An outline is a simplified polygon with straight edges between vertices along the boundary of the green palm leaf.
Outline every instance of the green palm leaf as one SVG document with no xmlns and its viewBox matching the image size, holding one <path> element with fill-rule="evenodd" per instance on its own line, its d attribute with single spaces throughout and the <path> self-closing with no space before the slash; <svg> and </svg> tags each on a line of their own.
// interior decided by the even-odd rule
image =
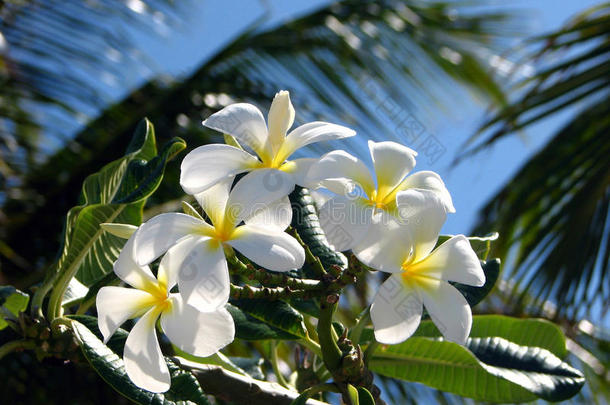
<svg viewBox="0 0 610 405">
<path fill-rule="evenodd" d="M 556 314 L 576 319 L 591 314 L 590 308 L 601 308 L 610 297 L 608 271 L 610 264 L 610 165 L 607 158 L 610 146 L 606 138 L 610 128 L 610 6 L 606 5 L 588 11 L 557 32 L 535 39 L 534 43 L 543 47 L 532 56 L 543 60 L 537 74 L 522 83 L 516 100 L 508 106 L 495 112 L 472 140 L 474 144 L 470 151 L 477 151 L 518 130 L 526 128 L 541 119 L 571 106 L 578 106 L 579 110 L 569 122 L 555 134 L 545 147 L 528 161 L 515 176 L 483 209 L 474 232 L 482 232 L 486 229 L 497 230 L 502 236 L 493 246 L 492 254 L 507 260 L 508 277 L 515 282 L 513 292 L 521 299 L 510 301 L 518 308 L 538 302 L 536 312 L 540 312 L 541 304 L 549 300 L 556 304 Z M 566 52 L 570 57 L 558 58 Z"/>
</svg>

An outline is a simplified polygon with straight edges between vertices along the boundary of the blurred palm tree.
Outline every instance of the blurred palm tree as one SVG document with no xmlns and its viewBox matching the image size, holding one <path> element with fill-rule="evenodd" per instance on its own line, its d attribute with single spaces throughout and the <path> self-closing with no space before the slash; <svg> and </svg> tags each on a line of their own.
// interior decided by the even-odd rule
<svg viewBox="0 0 610 405">
<path fill-rule="evenodd" d="M 557 32 L 531 39 L 526 59 L 537 61 L 538 69 L 533 76 L 516 84 L 511 103 L 501 108 L 492 110 L 488 119 L 477 134 L 470 139 L 470 152 L 479 151 L 516 132 L 524 131 L 546 117 L 568 111 L 572 116 L 550 139 L 484 207 L 473 232 L 478 233 L 498 231 L 502 237 L 493 244 L 492 255 L 506 259 L 504 278 L 509 281 L 500 292 L 502 310 L 514 314 L 542 315 L 554 319 L 564 326 L 571 352 L 578 358 L 587 374 L 590 390 L 600 398 L 610 398 L 610 330 L 607 322 L 610 297 L 610 13 L 610 2 L 589 9 L 575 17 Z"/>
<path fill-rule="evenodd" d="M 538 71 L 530 77 L 519 82 L 513 90 L 514 100 L 502 108 L 493 110 L 478 134 L 470 139 L 470 152 L 478 151 L 513 133 L 527 129 L 544 118 L 568 110 L 573 115 L 539 152 L 535 154 L 483 209 L 474 232 L 498 231 L 502 236 L 493 246 L 493 253 L 509 261 L 505 270 L 509 272 L 513 297 L 508 304 L 513 312 L 525 311 L 541 314 L 544 309 L 553 316 L 576 320 L 593 315 L 599 318 L 605 315 L 610 294 L 610 162 L 610 144 L 608 136 L 610 132 L 610 3 L 588 9 L 557 31 L 531 40 L 529 45 L 535 50 L 526 57 L 539 63 Z M 546 301 L 554 303 L 553 308 L 543 306 Z"/>
</svg>

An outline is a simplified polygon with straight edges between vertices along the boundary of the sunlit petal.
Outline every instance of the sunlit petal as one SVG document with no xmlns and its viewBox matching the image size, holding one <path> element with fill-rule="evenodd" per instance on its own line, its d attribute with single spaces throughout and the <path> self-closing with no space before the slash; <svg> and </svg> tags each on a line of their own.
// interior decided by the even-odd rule
<svg viewBox="0 0 610 405">
<path fill-rule="evenodd" d="M 320 158 L 318 162 L 312 166 L 308 173 L 307 180 L 307 184 L 317 184 L 324 182 L 323 186 L 339 195 L 352 195 L 355 188 L 359 188 L 363 190 L 366 195 L 370 197 L 375 189 L 375 184 L 370 172 L 364 163 L 359 159 L 342 150 L 337 150 L 328 153 Z"/>
<path fill-rule="evenodd" d="M 446 282 L 442 281 L 435 285 L 435 288 L 423 288 L 418 290 L 423 298 L 424 305 L 434 323 L 446 339 L 460 344 L 464 344 L 470 332 L 472 324 L 472 316 L 471 309 L 466 300 L 458 290 Z"/>
<path fill-rule="evenodd" d="M 291 174 L 293 177 L 295 184 L 299 185 L 303 187 L 311 187 L 307 182 L 307 176 L 310 169 L 319 159 L 317 158 L 300 158 L 285 162 L 280 168 L 281 171 Z"/>
<path fill-rule="evenodd" d="M 100 289 L 96 297 L 96 306 L 98 314 L 98 326 L 103 336 L 105 343 L 111 337 L 121 324 L 123 324 L 126 320 L 134 318 L 151 308 L 155 301 L 154 297 L 147 292 L 135 289 L 111 286 L 105 286 Z"/>
<path fill-rule="evenodd" d="M 389 141 L 379 142 L 374 142 L 369 140 L 368 144 L 377 179 L 378 193 L 384 196 L 392 191 L 415 166 L 417 153 L 411 149 L 398 143 Z"/>
<path fill-rule="evenodd" d="M 265 207 L 261 207 L 258 211 L 253 213 L 250 217 L 245 219 L 245 224 L 276 228 L 280 231 L 284 231 L 290 224 L 292 219 L 292 207 L 289 198 L 286 196 L 269 204 Z"/>
<path fill-rule="evenodd" d="M 205 191 L 202 192 L 195 195 L 197 201 L 211 220 L 215 226 L 220 226 L 224 220 L 225 210 L 231 187 L 235 178 L 231 176 L 220 181 Z"/>
<path fill-rule="evenodd" d="M 402 225 L 393 217 L 384 211 L 374 217 L 374 221 L 367 231 L 365 238 L 356 246 L 352 248 L 353 252 L 360 261 L 366 265 L 374 269 L 390 273 L 401 272 L 401 265 L 409 258 L 412 251 L 412 241 L 410 232 L 408 227 Z"/>
<path fill-rule="evenodd" d="M 198 147 L 186 155 L 181 164 L 180 183 L 186 193 L 194 195 L 206 190 L 215 184 L 219 181 L 231 176 L 250 170 L 257 166 L 260 163 L 256 157 L 243 150 L 229 145 L 221 144 L 211 144 Z"/>
<path fill-rule="evenodd" d="M 179 275 L 182 270 L 182 266 L 185 259 L 188 256 L 199 240 L 206 240 L 210 237 L 195 235 L 188 235 L 177 242 L 176 244 L 169 248 L 161 260 L 158 270 L 157 278 L 159 282 L 165 285 L 167 291 L 171 290 L 177 283 Z"/>
<path fill-rule="evenodd" d="M 398 187 L 398 190 L 417 189 L 429 190 L 435 192 L 443 202 L 448 212 L 453 214 L 455 211 L 451 196 L 440 176 L 436 173 L 431 171 L 419 171 L 421 172 L 414 173 L 406 177 Z"/>
<path fill-rule="evenodd" d="M 212 355 L 233 341 L 235 333 L 234 321 L 228 311 L 223 307 L 211 312 L 202 312 L 187 304 L 179 294 L 172 294 L 171 301 L 171 308 L 161 315 L 161 326 L 171 342 L 183 351 L 197 356 L 204 357 Z"/>
<path fill-rule="evenodd" d="M 256 106 L 246 103 L 236 103 L 228 106 L 207 118 L 203 123 L 203 125 L 221 132 L 232 135 L 239 141 L 254 150 L 262 159 L 271 155 L 271 149 L 268 137 L 268 133 L 264 118 L 261 112 Z"/>
<path fill-rule="evenodd" d="M 329 123 L 316 121 L 298 127 L 288 134 L 278 154 L 285 160 L 298 149 L 310 144 L 317 142 L 344 138 L 353 136 L 357 133 L 353 130 L 343 126 Z"/>
<path fill-rule="evenodd" d="M 124 360 L 126 372 L 134 384 L 139 387 L 155 393 L 165 392 L 169 389 L 171 381 L 170 374 L 159 345 L 155 329 L 155 324 L 158 317 L 159 313 L 156 309 L 152 309 L 145 314 L 135 325 L 130 332 L 126 341 L 124 351 Z"/>
<path fill-rule="evenodd" d="M 145 265 L 153 261 L 164 253 L 168 248 L 172 246 L 180 239 L 192 233 L 199 233 L 206 229 L 209 230 L 211 226 L 200 220 L 189 215 L 178 213 L 164 213 L 156 216 L 141 225 L 140 229 L 135 235 L 135 250 L 136 262 L 141 265 Z"/>
<path fill-rule="evenodd" d="M 138 265 L 135 260 L 135 239 L 138 231 L 135 232 L 127 241 L 125 244 L 113 266 L 113 269 L 116 275 L 122 280 L 133 287 L 145 290 L 152 284 L 156 284 L 156 280 L 152 273 L 147 265 L 141 266 Z"/>
<path fill-rule="evenodd" d="M 297 269 L 303 266 L 305 258 L 305 253 L 303 247 L 291 236 L 274 228 L 265 227 L 261 227 L 253 225 L 245 225 L 237 228 L 232 239 L 228 243 L 245 256 L 260 266 L 273 271 L 288 271 L 292 269 Z"/>
<path fill-rule="evenodd" d="M 277 92 L 271 104 L 268 116 L 269 138 L 273 151 L 277 152 L 284 141 L 287 132 L 294 122 L 295 111 L 290 100 L 289 92 L 284 90 Z"/>
<path fill-rule="evenodd" d="M 408 190 L 399 192 L 396 197 L 397 208 L 399 215 L 399 221 L 409 230 L 414 248 L 413 257 L 413 261 L 418 261 L 427 256 L 432 250 L 436 244 L 440 230 L 446 219 L 446 211 L 442 202 L 435 193 L 427 190 L 416 190 L 410 189 Z"/>
<path fill-rule="evenodd" d="M 178 279 L 179 291 L 188 303 L 201 311 L 212 311 L 226 304 L 228 300 L 230 291 L 230 282 L 227 263 L 222 246 L 219 242 L 208 238 L 192 238 L 182 242 L 180 248 L 175 250 L 171 256 L 172 266 L 179 268 Z"/>
<path fill-rule="evenodd" d="M 402 282 L 400 274 L 394 274 L 387 279 L 381 286 L 375 297 L 370 310 L 371 318 L 374 328 L 375 337 L 378 342 L 385 344 L 394 344 L 401 343 L 412 335 L 416 330 L 420 324 L 422 313 L 422 301 L 417 291 Z"/>
<path fill-rule="evenodd" d="M 295 185 L 293 177 L 289 174 L 276 169 L 258 169 L 248 174 L 238 181 L 231 191 L 227 203 L 226 217 L 236 224 L 265 208 L 270 204 L 288 195 L 294 189 Z"/>
<path fill-rule="evenodd" d="M 327 200 L 320 208 L 318 213 L 320 224 L 330 244 L 338 251 L 345 251 L 353 248 L 364 239 L 367 235 L 369 227 L 372 223 L 373 213 L 373 207 L 365 206 L 357 200 L 338 195 Z"/>
<path fill-rule="evenodd" d="M 485 282 L 485 276 L 479 260 L 466 237 L 462 235 L 457 235 L 444 242 L 429 255 L 419 263 L 412 264 L 410 268 L 419 273 L 425 274 L 431 277 L 481 287 Z"/>
</svg>

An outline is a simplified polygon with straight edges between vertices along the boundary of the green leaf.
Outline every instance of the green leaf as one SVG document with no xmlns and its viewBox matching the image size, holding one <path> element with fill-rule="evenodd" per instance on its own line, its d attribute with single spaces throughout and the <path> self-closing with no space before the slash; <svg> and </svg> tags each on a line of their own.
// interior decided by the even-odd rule
<svg viewBox="0 0 610 405">
<path fill-rule="evenodd" d="M 499 337 L 522 346 L 539 347 L 549 351 L 559 358 L 563 358 L 567 355 L 566 340 L 560 328 L 552 322 L 542 319 L 524 319 L 498 315 L 474 315 L 472 326 L 469 337 L 474 338 Z M 442 336 L 432 320 L 423 320 L 412 337 L 419 337 L 438 338 Z M 362 332 L 361 343 L 367 343 L 372 341 L 374 337 L 373 328 L 367 328 Z"/>
<path fill-rule="evenodd" d="M 140 225 L 142 218 L 142 210 L 147 197 L 155 191 L 162 179 L 166 163 L 185 147 L 185 142 L 176 137 L 166 145 L 157 157 L 153 125 L 145 119 L 138 127 L 125 156 L 106 165 L 98 172 L 88 177 L 83 184 L 79 206 L 74 207 L 68 212 L 65 229 L 64 242 L 61 256 L 54 270 L 57 274 L 76 274 L 77 279 L 86 286 L 90 286 L 112 271 L 112 265 L 125 242 L 125 240 L 102 230 L 99 224 L 117 222 L 127 224 Z"/>
<path fill-rule="evenodd" d="M 477 338 L 470 338 L 465 347 L 451 342 L 422 337 L 412 337 L 402 344 L 382 347 L 375 354 L 369 364 L 371 370 L 385 376 L 422 383 L 438 389 L 482 401 L 505 402 L 523 402 L 540 398 L 552 401 L 568 399 L 578 393 L 584 384 L 584 377 L 579 371 L 564 363 L 550 351 L 535 347 L 522 346 L 499 337 Z"/>
<path fill-rule="evenodd" d="M 82 300 L 88 295 L 89 289 L 75 278 L 70 281 L 62 299 L 62 305 L 66 306 L 71 305 Z"/>
<path fill-rule="evenodd" d="M 359 405 L 359 393 L 357 388 L 350 384 L 347 384 L 347 392 L 351 405 Z"/>
<path fill-rule="evenodd" d="M 232 361 L 230 358 L 219 352 L 207 357 L 199 357 L 185 352 L 180 349 L 176 346 L 172 344 L 172 347 L 176 355 L 190 361 L 195 362 L 199 364 L 205 364 L 221 366 L 227 370 L 234 372 L 239 374 L 246 375 L 246 372 Z"/>
<path fill-rule="evenodd" d="M 479 337 L 483 338 L 488 337 L 500 337 L 519 345 L 539 347 L 548 350 L 559 358 L 564 358 L 567 354 L 566 343 L 565 338 L 560 328 L 551 322 L 543 319 L 523 319 L 499 315 L 474 315 L 473 322 L 470 334 L 471 338 Z M 441 337 L 440 333 L 432 321 L 423 321 L 413 336 L 430 337 Z"/>
<path fill-rule="evenodd" d="M 533 346 L 542 348 L 548 350 L 559 358 L 563 358 L 567 355 L 566 342 L 565 338 L 560 328 L 553 323 L 543 319 L 522 319 L 499 315 L 477 315 L 473 317 L 473 325 L 470 333 L 470 337 L 481 337 L 498 336 L 522 346 Z"/>
<path fill-rule="evenodd" d="M 375 403 L 374 399 L 372 395 L 366 388 L 362 387 L 358 387 L 357 390 L 358 391 L 358 395 L 359 405 L 374 405 Z"/>
<path fill-rule="evenodd" d="M 182 209 L 185 214 L 189 215 L 201 220 L 205 220 L 204 219 L 199 213 L 192 205 L 185 201 L 182 201 Z"/>
<path fill-rule="evenodd" d="M 288 304 L 282 301 L 272 301 L 249 299 L 231 301 L 233 305 L 228 305 L 227 308 L 233 317 L 236 327 L 236 337 L 247 340 L 281 339 L 298 340 L 306 336 L 307 334 L 302 315 Z"/>
<path fill-rule="evenodd" d="M 110 338 L 105 345 L 122 358 L 123 355 L 123 350 L 128 334 L 126 330 L 119 328 Z M 67 318 L 79 322 L 92 332 L 98 339 L 103 341 L 103 337 L 98 327 L 98 319 L 95 317 L 87 315 L 68 315 Z"/>
<path fill-rule="evenodd" d="M 486 278 L 484 286 L 479 287 L 458 283 L 451 282 L 451 284 L 459 290 L 465 297 L 471 307 L 473 307 L 483 300 L 492 290 L 498 279 L 500 272 L 500 260 L 496 258 L 482 262 L 482 267 Z"/>
<path fill-rule="evenodd" d="M 293 214 L 291 226 L 296 230 L 303 241 L 310 249 L 313 254 L 318 257 L 325 268 L 335 264 L 343 268 L 347 268 L 347 259 L 342 253 L 338 252 L 331 248 L 320 225 L 316 208 L 308 189 L 297 186 L 293 192 L 289 196 L 291 202 Z M 307 272 L 307 263 L 305 269 Z"/>
<path fill-rule="evenodd" d="M 469 241 L 472 248 L 475 252 L 479 258 L 481 260 L 485 261 L 491 249 L 491 243 L 498 239 L 499 235 L 496 231 L 486 236 L 482 237 L 466 237 Z M 437 241 L 436 247 L 440 246 L 443 243 L 455 235 L 440 235 Z"/>
<path fill-rule="evenodd" d="M 8 326 L 8 324 L 5 319 L 10 318 L 17 319 L 20 313 L 26 310 L 29 302 L 29 295 L 19 290 L 12 286 L 0 286 L 0 331 Z"/>
<path fill-rule="evenodd" d="M 189 372 L 181 369 L 167 357 L 166 361 L 171 375 L 171 387 L 169 391 L 163 394 L 155 394 L 139 388 L 132 383 L 126 373 L 123 362 L 119 355 L 108 346 L 104 344 L 94 332 L 73 317 L 72 324 L 73 331 L 85 357 L 97 373 L 111 386 L 118 392 L 127 398 L 139 404 L 150 405 L 197 404 L 205 405 L 209 403 L 196 378 Z M 120 335 L 127 334 L 123 330 Z"/>
</svg>

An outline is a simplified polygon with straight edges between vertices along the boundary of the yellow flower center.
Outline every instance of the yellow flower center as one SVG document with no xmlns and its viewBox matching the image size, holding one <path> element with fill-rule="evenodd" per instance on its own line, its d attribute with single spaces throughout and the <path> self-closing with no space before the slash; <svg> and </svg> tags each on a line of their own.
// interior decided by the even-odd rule
<svg viewBox="0 0 610 405">
<path fill-rule="evenodd" d="M 384 201 L 384 196 L 378 193 L 378 190 L 373 190 L 371 194 L 367 200 L 367 204 L 374 207 L 378 209 L 386 209 L 386 204 Z"/>
<path fill-rule="evenodd" d="M 142 315 L 152 308 L 159 314 L 167 310 L 171 309 L 172 303 L 169 296 L 167 287 L 164 282 L 158 281 L 157 283 L 151 282 L 147 282 L 143 288 L 150 296 L 140 302 L 140 313 L 138 316 Z"/>
<path fill-rule="evenodd" d="M 432 289 L 436 288 L 441 281 L 437 279 L 419 270 L 418 271 L 418 266 L 414 265 L 413 261 L 414 259 L 413 255 L 409 255 L 409 257 L 405 260 L 401 266 L 403 271 L 401 274 L 403 282 L 407 285 L 411 287 L 416 286 L 420 288 L 428 289 Z"/>
</svg>

